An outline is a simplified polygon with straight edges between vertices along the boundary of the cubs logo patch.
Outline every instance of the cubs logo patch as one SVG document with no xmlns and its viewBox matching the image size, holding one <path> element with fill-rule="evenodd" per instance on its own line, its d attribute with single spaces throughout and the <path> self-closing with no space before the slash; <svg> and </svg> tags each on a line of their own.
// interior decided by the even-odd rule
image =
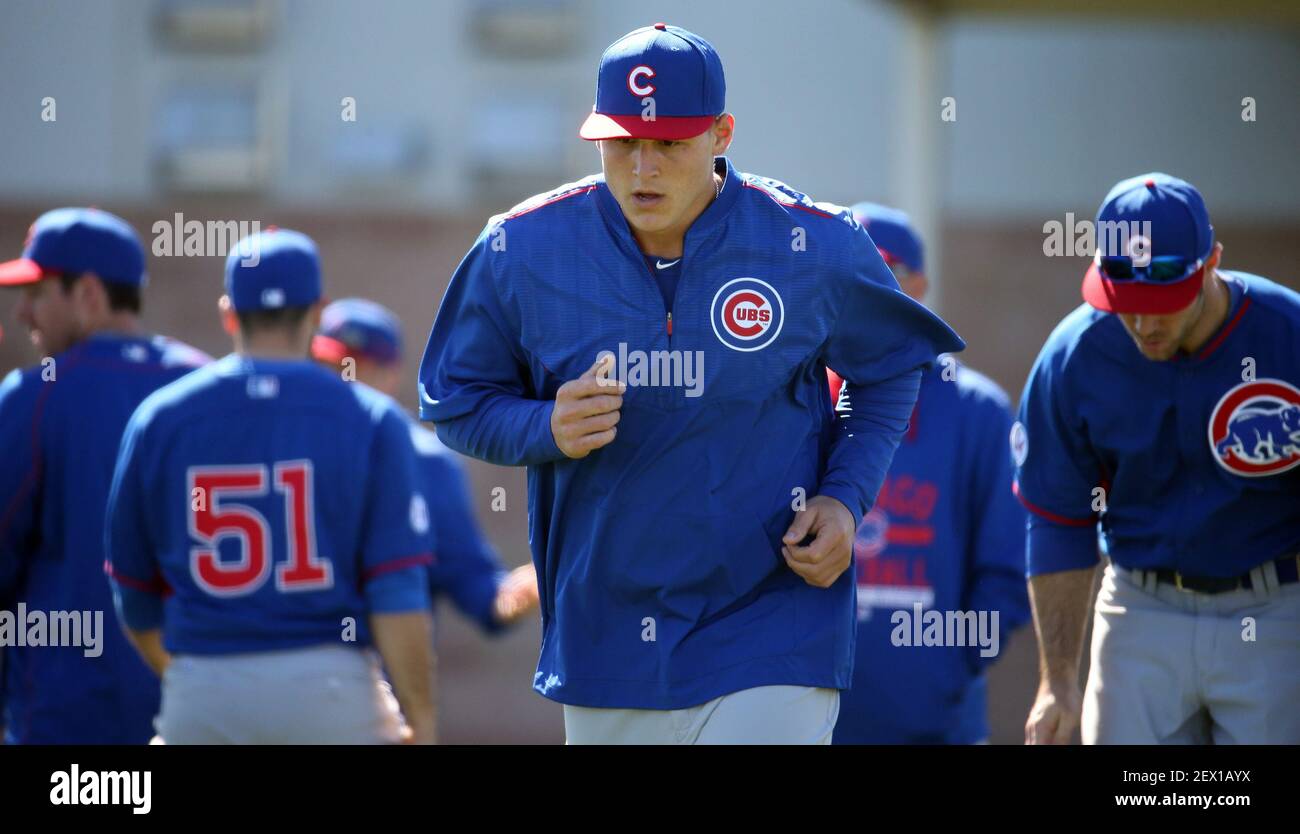
<svg viewBox="0 0 1300 834">
<path fill-rule="evenodd" d="M 1028 455 L 1028 440 L 1026 428 L 1020 421 L 1016 421 L 1011 428 L 1009 439 L 1011 452 L 1016 467 L 1022 467 Z"/>
<path fill-rule="evenodd" d="M 711 305 L 710 320 L 715 334 L 723 344 L 737 351 L 748 352 L 760 350 L 773 342 L 781 331 L 784 315 L 781 297 L 770 284 L 756 278 L 742 277 L 727 282 L 716 292 Z"/>
<path fill-rule="evenodd" d="M 1210 417 L 1208 435 L 1211 451 L 1217 463 L 1230 473 L 1246 477 L 1258 477 L 1278 474 L 1300 466 L 1300 389 L 1284 381 L 1273 379 L 1261 379 L 1240 384 L 1231 389 L 1219 400 Z"/>
<path fill-rule="evenodd" d="M 886 513 L 877 508 L 873 508 L 865 514 L 856 532 L 853 547 L 854 554 L 857 559 L 867 559 L 876 557 L 885 548 L 889 526 L 889 519 Z"/>
</svg>

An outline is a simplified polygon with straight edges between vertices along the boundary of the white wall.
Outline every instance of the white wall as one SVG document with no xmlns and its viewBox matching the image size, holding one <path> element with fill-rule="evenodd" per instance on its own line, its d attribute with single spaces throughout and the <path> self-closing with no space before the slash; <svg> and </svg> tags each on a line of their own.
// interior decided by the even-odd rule
<svg viewBox="0 0 1300 834">
<path fill-rule="evenodd" d="M 471 170 L 487 144 L 475 135 L 489 99 L 536 100 L 555 113 L 502 140 L 539 159 L 556 159 L 521 187 L 561 182 L 598 168 L 596 150 L 576 138 L 576 127 L 592 103 L 596 63 L 604 46 L 628 30 L 660 20 L 692 28 L 716 44 L 729 74 L 728 105 L 739 121 L 732 155 L 742 169 L 782 179 L 822 200 L 908 202 L 888 170 L 901 138 L 893 125 L 904 83 L 897 70 L 900 30 L 897 4 L 864 0 L 714 2 L 663 0 L 648 17 L 643 3 L 580 0 L 578 47 L 562 60 L 484 59 L 467 40 L 471 0 L 354 3 L 350 0 L 280 0 L 270 44 L 261 56 L 188 58 L 158 45 L 151 30 L 155 4 L 138 0 L 6 0 L 0 8 L 0 200 L 145 202 L 159 198 L 152 169 L 153 110 L 178 82 L 255 77 L 272 98 L 275 167 L 265 199 L 272 204 L 340 207 L 373 205 L 452 210 L 475 201 Z M 945 207 L 956 215 L 1056 216 L 1068 209 L 1090 213 L 1114 180 L 1155 167 L 1185 176 L 1203 187 L 1214 211 L 1272 219 L 1300 218 L 1300 168 L 1295 162 L 1300 116 L 1295 106 L 1300 51 L 1293 31 L 1150 23 L 1022 22 L 1001 18 L 951 22 L 940 40 L 941 86 L 958 101 L 958 121 L 940 127 L 947 158 L 939 158 Z M 357 130 L 419 137 L 428 149 L 427 165 L 394 181 L 364 184 L 339 173 L 339 145 Z M 358 101 L 358 123 L 341 122 L 339 100 L 347 94 Z M 58 122 L 40 122 L 40 99 L 49 94 L 58 100 Z M 1256 97 L 1259 121 L 1242 123 L 1240 99 Z"/>
</svg>

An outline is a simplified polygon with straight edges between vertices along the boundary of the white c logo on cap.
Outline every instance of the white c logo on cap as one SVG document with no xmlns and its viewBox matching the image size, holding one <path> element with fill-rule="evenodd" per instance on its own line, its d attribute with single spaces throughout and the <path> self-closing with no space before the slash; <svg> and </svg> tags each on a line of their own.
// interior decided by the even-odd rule
<svg viewBox="0 0 1300 834">
<path fill-rule="evenodd" d="M 1151 241 L 1148 237 L 1139 234 L 1130 237 L 1128 243 L 1128 254 L 1134 266 L 1143 267 L 1150 265 L 1151 253 Z"/>
<path fill-rule="evenodd" d="M 651 67 L 644 65 L 638 65 L 629 72 L 627 79 L 628 90 L 637 96 L 646 96 L 654 93 L 656 88 L 654 85 L 647 82 L 643 84 L 638 81 L 639 77 L 647 79 L 655 77 L 655 72 Z"/>
</svg>

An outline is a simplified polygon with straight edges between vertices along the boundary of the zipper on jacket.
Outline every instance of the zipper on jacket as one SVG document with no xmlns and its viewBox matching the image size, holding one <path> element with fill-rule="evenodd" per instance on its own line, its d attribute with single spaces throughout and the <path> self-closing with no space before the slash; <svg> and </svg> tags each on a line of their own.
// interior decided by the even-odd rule
<svg viewBox="0 0 1300 834">
<path fill-rule="evenodd" d="M 672 317 L 671 311 L 667 311 L 667 334 L 670 338 L 673 332 Z"/>
</svg>

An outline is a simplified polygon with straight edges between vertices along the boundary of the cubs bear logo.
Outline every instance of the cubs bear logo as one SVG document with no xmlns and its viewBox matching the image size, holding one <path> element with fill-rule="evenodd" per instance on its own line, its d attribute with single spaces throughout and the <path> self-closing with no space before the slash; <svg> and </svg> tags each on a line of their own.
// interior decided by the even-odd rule
<svg viewBox="0 0 1300 834">
<path fill-rule="evenodd" d="M 745 352 L 757 351 L 772 343 L 779 334 L 783 324 L 783 303 L 775 288 L 763 281 L 749 276 L 728 281 L 717 292 L 712 300 L 710 318 L 715 335 L 727 346 L 735 350 Z"/>
<path fill-rule="evenodd" d="M 1230 473 L 1247 477 L 1258 477 L 1279 474 L 1300 465 L 1300 389 L 1284 381 L 1273 379 L 1261 379 L 1240 384 L 1231 389 L 1219 400 L 1210 417 L 1208 434 L 1211 451 L 1217 463 Z"/>
</svg>

